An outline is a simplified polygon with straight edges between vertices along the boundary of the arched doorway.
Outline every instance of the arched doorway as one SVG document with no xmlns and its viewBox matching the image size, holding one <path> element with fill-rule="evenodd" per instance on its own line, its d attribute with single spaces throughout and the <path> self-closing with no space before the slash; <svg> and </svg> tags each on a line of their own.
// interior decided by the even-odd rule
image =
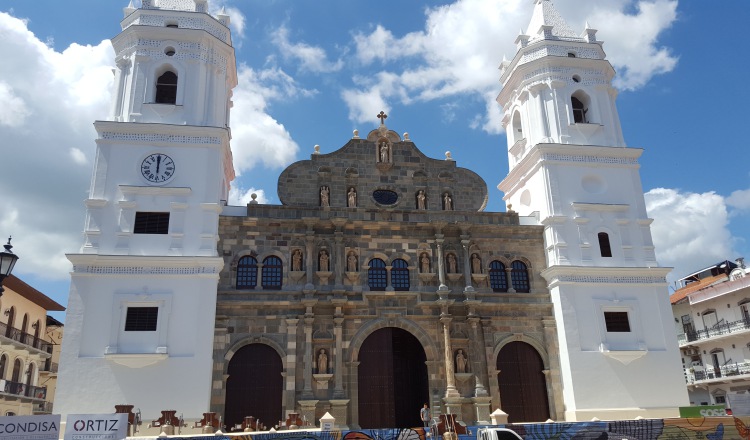
<svg viewBox="0 0 750 440">
<path fill-rule="evenodd" d="M 358 383 L 358 406 L 359 424 L 361 428 L 406 428 L 423 426 L 418 411 L 429 398 L 426 358 L 424 350 L 418 339 L 403 329 L 388 327 L 373 332 L 363 343 L 359 352 Z"/>
<path fill-rule="evenodd" d="M 273 348 L 264 344 L 251 344 L 240 348 L 232 357 L 227 368 L 226 395 L 224 420 L 228 428 L 241 423 L 246 416 L 252 416 L 268 427 L 275 426 L 282 417 L 282 404 L 283 382 L 282 371 L 283 367 L 281 358 Z"/>
<path fill-rule="evenodd" d="M 549 419 L 549 412 L 547 392 L 543 361 L 537 351 L 530 345 L 523 342 L 515 341 L 507 344 L 500 351 L 497 359 L 498 381 L 502 410 L 508 414 L 509 423 L 534 422 L 541 422 Z"/>
</svg>

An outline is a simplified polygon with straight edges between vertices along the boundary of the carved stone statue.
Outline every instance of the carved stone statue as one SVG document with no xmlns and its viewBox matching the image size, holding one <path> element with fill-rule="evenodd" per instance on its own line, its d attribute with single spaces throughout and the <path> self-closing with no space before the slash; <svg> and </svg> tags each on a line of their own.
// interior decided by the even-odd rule
<svg viewBox="0 0 750 440">
<path fill-rule="evenodd" d="M 430 259 L 427 253 L 422 253 L 420 258 L 420 262 L 421 272 L 424 273 L 429 273 L 430 271 Z"/>
<path fill-rule="evenodd" d="M 380 158 L 380 162 L 384 163 L 388 163 L 389 161 L 389 147 L 387 142 L 383 141 L 382 143 L 381 141 L 379 148 Z"/>
<path fill-rule="evenodd" d="M 320 206 L 323 207 L 328 207 L 330 206 L 329 199 L 329 194 L 330 190 L 329 190 L 328 186 L 322 186 L 320 190 Z"/>
<path fill-rule="evenodd" d="M 319 255 L 319 270 L 322 272 L 328 272 L 329 270 L 329 256 L 327 252 L 328 251 L 322 250 Z"/>
<path fill-rule="evenodd" d="M 457 273 L 457 263 L 455 255 L 451 253 L 447 255 L 448 274 L 449 273 Z"/>
<path fill-rule="evenodd" d="M 321 349 L 317 358 L 317 368 L 318 374 L 327 374 L 328 370 L 328 356 L 325 349 Z"/>
<path fill-rule="evenodd" d="M 472 254 L 471 260 L 472 272 L 472 273 L 479 274 L 482 272 L 481 269 L 481 260 L 477 254 Z"/>
<path fill-rule="evenodd" d="M 301 251 L 298 249 L 293 252 L 292 259 L 292 271 L 301 271 L 302 269 L 302 255 Z"/>
<path fill-rule="evenodd" d="M 453 210 L 453 204 L 452 199 L 448 192 L 445 192 L 443 198 L 444 206 L 444 210 Z"/>
<path fill-rule="evenodd" d="M 466 370 L 467 364 L 467 359 L 465 355 L 464 354 L 462 349 L 459 349 L 457 353 L 455 358 L 456 368 L 455 372 L 458 373 L 465 373 L 468 371 Z"/>
<path fill-rule="evenodd" d="M 347 195 L 348 197 L 348 207 L 357 207 L 357 195 L 356 191 L 354 187 L 351 187 Z"/>
<path fill-rule="evenodd" d="M 352 251 L 350 251 L 347 258 L 347 271 L 350 272 L 356 272 L 357 270 L 357 263 L 358 263 L 356 254 Z"/>
<path fill-rule="evenodd" d="M 417 195 L 417 209 L 420 210 L 426 210 L 426 196 L 424 192 L 424 190 L 420 190 Z"/>
</svg>

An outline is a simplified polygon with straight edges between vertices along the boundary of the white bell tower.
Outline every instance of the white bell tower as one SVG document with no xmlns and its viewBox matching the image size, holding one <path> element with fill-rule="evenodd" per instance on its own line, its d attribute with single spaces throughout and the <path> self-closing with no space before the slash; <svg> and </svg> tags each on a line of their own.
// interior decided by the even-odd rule
<svg viewBox="0 0 750 440">
<path fill-rule="evenodd" d="M 516 40 L 518 50 L 512 61 L 503 61 L 501 71 L 502 90 L 496 101 L 504 108 L 503 124 L 507 132 L 510 172 L 498 186 L 510 208 L 544 226 L 548 268 L 541 273 L 548 283 L 555 309 L 561 359 L 566 421 L 644 417 L 677 417 L 677 407 L 688 405 L 665 279 L 669 269 L 657 265 L 639 172 L 640 149 L 626 148 L 615 103 L 617 92 L 611 85 L 615 73 L 596 37 L 596 30 L 587 27 L 581 35 L 572 32 L 549 0 L 534 0 L 534 10 L 530 25 Z"/>
<path fill-rule="evenodd" d="M 230 146 L 229 115 L 232 92 L 237 83 L 236 64 L 227 15 L 209 16 L 206 0 L 142 0 L 142 8 L 125 7 L 121 33 L 112 40 L 116 55 L 115 83 L 109 120 L 95 122 L 97 150 L 86 213 L 83 244 L 80 253 L 68 255 L 73 269 L 54 413 L 112 413 L 116 404 L 135 405 L 147 421 L 159 418 L 161 410 L 175 410 L 186 418 L 199 418 L 210 406 L 213 340 L 218 276 L 224 261 L 217 253 L 218 220 L 234 175 Z"/>
</svg>

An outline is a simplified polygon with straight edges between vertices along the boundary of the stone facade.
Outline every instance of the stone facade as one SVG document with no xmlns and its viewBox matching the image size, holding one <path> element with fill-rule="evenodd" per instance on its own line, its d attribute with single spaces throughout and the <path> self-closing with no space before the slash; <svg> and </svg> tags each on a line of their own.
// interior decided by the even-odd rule
<svg viewBox="0 0 750 440">
<path fill-rule="evenodd" d="M 234 354 L 245 345 L 258 343 L 272 346 L 284 363 L 283 415 L 296 411 L 313 421 L 329 411 L 341 426 L 359 427 L 358 390 L 359 349 L 369 335 L 387 326 L 405 330 L 418 339 L 425 353 L 429 382 L 429 397 L 434 414 L 449 410 L 468 423 L 488 422 L 490 410 L 503 407 L 498 385 L 497 359 L 504 344 L 519 340 L 532 346 L 543 360 L 550 417 L 562 418 L 559 360 L 552 306 L 546 284 L 539 274 L 545 265 L 543 226 L 522 226 L 516 213 L 483 213 L 487 195 L 486 183 L 472 171 L 457 167 L 455 161 L 426 158 L 411 141 L 403 141 L 383 125 L 364 139 L 353 139 L 338 151 L 293 164 L 280 174 L 278 191 L 283 205 L 248 204 L 246 216 L 221 216 L 218 248 L 226 263 L 220 275 L 217 305 L 211 411 L 226 412 L 227 370 Z M 263 262 L 271 255 L 281 260 L 281 287 L 263 288 Z M 238 264 L 249 255 L 258 265 L 255 288 L 238 287 Z M 494 292 L 489 278 L 490 262 L 502 261 L 509 286 L 506 292 Z M 527 266 L 528 292 L 515 292 L 509 281 L 517 275 L 510 270 L 515 260 Z M 368 277 L 373 259 L 384 261 L 386 286 L 373 287 Z M 328 356 L 329 372 L 319 372 L 315 361 L 323 348 Z M 379 190 L 393 191 L 398 200 L 380 203 L 373 194 Z M 465 372 L 453 373 L 458 349 L 467 357 Z M 330 187 L 330 205 L 321 207 L 318 192 L 321 187 Z M 404 274 L 394 283 L 397 260 L 403 260 L 408 271 L 408 284 Z M 417 195 L 421 189 L 430 197 L 425 210 L 419 209 Z M 388 156 L 379 155 L 380 140 L 385 137 L 390 141 Z M 357 207 L 349 207 L 347 193 L 353 187 L 357 193 Z M 447 192 L 451 196 L 454 210 L 446 210 L 440 197 Z M 323 254 L 329 266 L 321 267 Z"/>
</svg>

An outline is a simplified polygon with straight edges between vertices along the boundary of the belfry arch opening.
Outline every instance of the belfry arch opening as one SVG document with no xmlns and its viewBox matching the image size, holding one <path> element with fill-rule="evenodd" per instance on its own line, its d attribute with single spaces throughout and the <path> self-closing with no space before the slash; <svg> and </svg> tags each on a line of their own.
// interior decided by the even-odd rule
<svg viewBox="0 0 750 440">
<path fill-rule="evenodd" d="M 232 357 L 227 368 L 226 393 L 224 420 L 227 427 L 242 423 L 245 417 L 252 416 L 268 427 L 276 425 L 283 416 L 282 404 L 283 384 L 282 372 L 283 366 L 280 356 L 272 347 L 259 343 L 253 343 L 240 348 Z"/>
<path fill-rule="evenodd" d="M 580 90 L 571 95 L 571 104 L 573 115 L 573 119 L 575 123 L 588 123 L 592 122 L 589 112 L 590 104 L 590 99 L 588 95 Z"/>
<path fill-rule="evenodd" d="M 406 330 L 392 327 L 387 327 L 378 330 L 369 335 L 361 345 L 358 358 L 359 362 L 358 375 L 359 424 L 362 429 L 391 427 L 400 428 L 408 428 L 422 426 L 418 411 L 424 403 L 429 402 L 428 380 L 425 351 L 418 339 Z"/>
</svg>

